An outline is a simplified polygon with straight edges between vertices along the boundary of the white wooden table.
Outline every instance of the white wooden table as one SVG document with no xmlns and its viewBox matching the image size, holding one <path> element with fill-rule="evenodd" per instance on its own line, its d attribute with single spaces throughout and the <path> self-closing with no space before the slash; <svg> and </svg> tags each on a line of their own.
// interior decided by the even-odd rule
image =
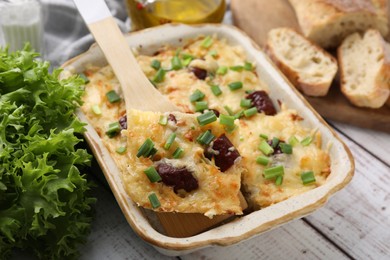
<svg viewBox="0 0 390 260">
<path fill-rule="evenodd" d="M 324 259 L 390 259 L 390 134 L 368 130 L 334 122 L 330 122 L 351 150 L 355 159 L 356 167 L 354 178 L 347 187 L 333 196 L 325 206 L 308 216 L 291 222 L 268 232 L 239 244 L 227 247 L 216 247 L 203 249 L 193 253 L 176 258 L 185 260 L 198 259 Z M 98 199 L 96 217 L 88 242 L 82 251 L 82 259 L 176 259 L 173 257 L 167 257 L 161 254 L 137 236 L 128 225 L 106 183 L 98 175 Z"/>
</svg>

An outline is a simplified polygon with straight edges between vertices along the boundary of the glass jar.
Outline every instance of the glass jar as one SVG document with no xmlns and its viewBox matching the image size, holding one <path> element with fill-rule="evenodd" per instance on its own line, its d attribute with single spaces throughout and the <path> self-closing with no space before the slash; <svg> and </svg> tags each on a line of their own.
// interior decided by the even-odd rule
<svg viewBox="0 0 390 260">
<path fill-rule="evenodd" d="M 132 30 L 137 30 L 162 24 L 174 22 L 191 24 L 200 23 L 217 23 L 221 22 L 224 16 L 226 8 L 225 0 L 146 0 L 126 0 L 126 7 L 132 23 Z"/>
<path fill-rule="evenodd" d="M 3 36 L 3 44 L 8 45 L 10 51 L 22 50 L 26 42 L 29 42 L 35 51 L 42 53 L 43 49 L 43 31 L 42 6 L 39 0 L 0 0 L 0 26 Z"/>
</svg>

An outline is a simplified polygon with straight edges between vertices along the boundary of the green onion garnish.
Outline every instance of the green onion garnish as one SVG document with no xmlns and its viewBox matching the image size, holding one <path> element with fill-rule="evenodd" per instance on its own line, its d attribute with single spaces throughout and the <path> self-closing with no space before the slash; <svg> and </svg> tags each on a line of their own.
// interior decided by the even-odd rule
<svg viewBox="0 0 390 260">
<path fill-rule="evenodd" d="M 252 71 L 253 70 L 253 66 L 252 63 L 246 61 L 244 65 L 244 69 L 248 71 Z"/>
<path fill-rule="evenodd" d="M 219 118 L 219 120 L 220 124 L 225 125 L 231 127 L 232 127 L 236 124 L 234 124 L 235 117 L 233 116 L 221 114 Z"/>
<path fill-rule="evenodd" d="M 151 65 L 151 67 L 155 69 L 155 70 L 159 70 L 161 66 L 161 62 L 158 60 L 152 60 Z"/>
<path fill-rule="evenodd" d="M 219 53 L 215 50 L 212 50 L 208 52 L 209 55 L 215 58 L 218 54 Z"/>
<path fill-rule="evenodd" d="M 235 118 L 238 119 L 239 119 L 244 116 L 244 111 L 242 110 L 240 111 L 235 114 L 234 115 Z"/>
<path fill-rule="evenodd" d="M 151 80 L 155 83 L 160 83 L 164 81 L 166 72 L 164 69 L 160 68 L 156 73 L 153 79 Z"/>
<path fill-rule="evenodd" d="M 99 105 L 96 104 L 91 107 L 92 112 L 96 115 L 101 115 L 102 113 L 102 112 Z"/>
<path fill-rule="evenodd" d="M 148 157 L 152 151 L 154 147 L 154 145 L 153 141 L 149 138 L 147 138 L 144 143 L 140 146 L 136 155 L 138 157 L 142 156 L 144 157 Z"/>
<path fill-rule="evenodd" d="M 211 132 L 212 131 L 208 130 L 206 131 L 200 135 L 198 136 L 197 140 L 200 144 L 205 145 L 207 145 L 211 143 L 211 141 L 213 141 L 215 137 Z"/>
<path fill-rule="evenodd" d="M 245 68 L 243 66 L 239 65 L 237 66 L 233 66 L 229 67 L 229 69 L 235 71 L 240 72 Z"/>
<path fill-rule="evenodd" d="M 301 143 L 303 146 L 307 146 L 311 144 L 312 140 L 313 140 L 311 136 L 309 136 L 305 138 L 302 140 L 301 139 Z"/>
<path fill-rule="evenodd" d="M 174 56 L 171 61 L 171 65 L 173 70 L 178 70 L 182 68 L 182 64 L 181 61 L 178 56 Z"/>
<path fill-rule="evenodd" d="M 109 124 L 108 129 L 106 132 L 107 136 L 110 138 L 112 138 L 119 134 L 121 130 L 121 126 L 120 126 L 119 122 L 114 122 Z"/>
<path fill-rule="evenodd" d="M 284 169 L 283 165 L 278 165 L 273 167 L 267 168 L 264 171 L 264 178 L 267 179 L 272 179 L 281 175 L 283 176 L 284 174 Z"/>
<path fill-rule="evenodd" d="M 283 180 L 283 175 L 280 175 L 276 177 L 275 184 L 276 186 L 280 186 L 282 184 Z"/>
<path fill-rule="evenodd" d="M 214 112 L 213 111 L 209 111 L 197 117 L 197 120 L 200 126 L 203 126 L 211 123 L 217 120 L 217 118 Z"/>
<path fill-rule="evenodd" d="M 149 200 L 151 204 L 152 208 L 157 208 L 161 206 L 160 202 L 156 194 L 155 193 L 151 193 L 148 197 Z"/>
<path fill-rule="evenodd" d="M 81 73 L 80 72 L 79 77 L 83 79 L 85 84 L 88 84 L 90 81 L 88 77 L 83 73 Z"/>
<path fill-rule="evenodd" d="M 266 166 L 269 164 L 270 160 L 271 159 L 265 156 L 259 156 L 256 158 L 256 162 L 259 164 Z"/>
<path fill-rule="evenodd" d="M 225 66 L 222 66 L 218 67 L 218 68 L 216 72 L 217 73 L 215 74 L 224 75 L 228 72 L 228 68 Z"/>
<path fill-rule="evenodd" d="M 178 147 L 177 148 L 174 152 L 173 154 L 173 158 L 178 159 L 182 157 L 184 150 L 182 148 Z"/>
<path fill-rule="evenodd" d="M 254 90 L 245 90 L 246 95 L 247 94 L 250 94 L 256 91 Z"/>
<path fill-rule="evenodd" d="M 239 81 L 235 82 L 233 82 L 229 84 L 228 85 L 228 86 L 232 91 L 240 89 L 243 87 L 243 83 Z"/>
<path fill-rule="evenodd" d="M 211 90 L 215 96 L 218 96 L 222 94 L 222 92 L 219 86 L 217 85 L 211 85 Z"/>
<path fill-rule="evenodd" d="M 118 147 L 116 150 L 117 153 L 120 154 L 124 154 L 126 151 L 127 150 L 125 146 L 120 146 L 122 147 Z"/>
<path fill-rule="evenodd" d="M 174 133 L 172 133 L 168 138 L 165 144 L 164 145 L 164 149 L 169 150 L 174 141 L 176 137 L 176 134 Z"/>
<path fill-rule="evenodd" d="M 293 150 L 293 149 L 292 145 L 284 143 L 280 143 L 279 145 L 281 149 L 282 152 L 286 154 L 292 154 Z"/>
<path fill-rule="evenodd" d="M 268 135 L 264 134 L 260 134 L 259 137 L 264 138 L 262 139 L 268 140 Z"/>
<path fill-rule="evenodd" d="M 316 181 L 313 171 L 309 171 L 301 173 L 301 179 L 304 185 L 309 184 L 316 182 Z"/>
<path fill-rule="evenodd" d="M 115 90 L 112 90 L 108 92 L 107 91 L 106 96 L 107 98 L 110 103 L 115 103 L 120 101 L 121 99 L 117 93 L 116 94 Z"/>
<path fill-rule="evenodd" d="M 262 153 L 263 151 L 263 154 L 268 155 L 272 154 L 274 151 L 274 149 L 266 142 L 268 141 L 263 140 L 262 139 L 258 148 Z"/>
<path fill-rule="evenodd" d="M 288 141 L 289 144 L 293 146 L 294 146 L 299 143 L 298 139 L 294 136 L 291 136 Z"/>
<path fill-rule="evenodd" d="M 166 116 L 162 115 L 160 115 L 160 118 L 158 123 L 163 126 L 167 125 L 168 122 L 168 118 Z"/>
<path fill-rule="evenodd" d="M 213 38 L 212 40 L 211 36 L 207 36 L 206 39 L 205 37 L 201 44 L 201 46 L 205 48 L 209 48 L 213 43 Z"/>
<path fill-rule="evenodd" d="M 182 53 L 181 55 L 183 59 L 195 59 L 195 56 L 192 55 L 187 53 Z"/>
<path fill-rule="evenodd" d="M 194 58 L 185 58 L 184 60 L 183 58 L 182 65 L 186 67 L 187 67 L 193 59 Z"/>
<path fill-rule="evenodd" d="M 190 95 L 190 101 L 193 102 L 202 100 L 205 96 L 205 94 L 199 90 L 198 89 L 194 91 L 193 94 Z"/>
<path fill-rule="evenodd" d="M 195 103 L 195 112 L 201 112 L 205 110 L 206 109 L 208 109 L 208 102 L 206 101 L 198 101 L 196 102 Z"/>
<path fill-rule="evenodd" d="M 232 109 L 228 106 L 224 106 L 224 108 L 227 112 L 229 115 L 234 115 L 234 113 Z"/>
<path fill-rule="evenodd" d="M 155 182 L 161 181 L 161 177 L 153 166 L 150 167 L 144 170 L 144 172 L 150 181 L 150 182 L 154 183 Z"/>
<path fill-rule="evenodd" d="M 241 107 L 246 108 L 250 108 L 252 105 L 252 100 L 250 99 L 241 99 L 240 104 Z"/>
<path fill-rule="evenodd" d="M 277 147 L 280 141 L 279 138 L 275 137 L 273 137 L 272 142 L 272 144 L 271 144 L 274 149 Z"/>
<path fill-rule="evenodd" d="M 158 150 L 154 147 L 152 149 L 145 157 L 151 157 L 155 155 L 156 154 Z"/>
<path fill-rule="evenodd" d="M 246 117 L 250 117 L 256 114 L 257 112 L 257 108 L 255 107 L 250 108 L 243 111 L 245 112 L 243 112 L 245 116 Z"/>
</svg>

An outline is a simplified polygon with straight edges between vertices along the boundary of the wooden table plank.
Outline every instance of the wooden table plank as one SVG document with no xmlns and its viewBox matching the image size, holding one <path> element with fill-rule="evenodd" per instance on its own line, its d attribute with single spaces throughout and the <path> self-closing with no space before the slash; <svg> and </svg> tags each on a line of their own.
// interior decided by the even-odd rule
<svg viewBox="0 0 390 260">
<path fill-rule="evenodd" d="M 335 195 L 326 206 L 306 218 L 308 221 L 355 258 L 362 259 L 389 259 L 390 251 L 390 167 L 375 158 L 355 143 L 343 137 L 346 143 L 350 148 L 355 158 L 356 168 L 355 175 L 352 181 L 346 188 Z M 358 135 L 364 138 L 363 134 Z"/>
<path fill-rule="evenodd" d="M 346 256 L 303 221 L 301 220 L 296 220 L 261 235 L 238 244 L 227 247 L 215 247 L 203 249 L 182 257 L 183 260 L 210 259 L 216 260 L 237 259 L 349 259 Z"/>
</svg>

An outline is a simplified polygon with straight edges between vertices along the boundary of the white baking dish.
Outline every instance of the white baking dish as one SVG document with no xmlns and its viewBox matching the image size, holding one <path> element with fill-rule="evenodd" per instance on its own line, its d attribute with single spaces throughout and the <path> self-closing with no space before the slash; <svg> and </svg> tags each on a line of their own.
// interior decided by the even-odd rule
<svg viewBox="0 0 390 260">
<path fill-rule="evenodd" d="M 230 44 L 241 45 L 247 52 L 248 60 L 255 61 L 258 75 L 270 88 L 270 95 L 273 100 L 279 100 L 284 103 L 290 108 L 295 108 L 304 119 L 304 123 L 312 128 L 317 128 L 322 134 L 324 144 L 331 143 L 330 153 L 331 159 L 331 173 L 324 185 L 261 210 L 251 213 L 231 222 L 194 236 L 185 238 L 176 238 L 165 236 L 154 229 L 138 207 L 127 196 L 121 182 L 120 174 L 108 152 L 101 142 L 97 134 L 92 127 L 88 125 L 85 137 L 98 160 L 108 182 L 123 212 L 132 228 L 146 241 L 150 243 L 163 253 L 169 255 L 182 255 L 198 249 L 213 245 L 230 245 L 260 234 L 289 221 L 303 216 L 324 205 L 331 195 L 342 188 L 351 180 L 354 170 L 354 163 L 353 158 L 349 150 L 336 134 L 291 85 L 260 49 L 249 37 L 239 30 L 232 26 L 204 24 L 195 26 L 183 25 L 166 25 L 132 33 L 126 36 L 128 42 L 130 46 L 139 48 L 141 53 L 151 54 L 160 46 L 164 44 L 181 45 L 186 38 L 192 38 L 202 35 L 216 34 L 221 38 L 226 38 Z M 101 65 L 107 64 L 98 46 L 94 45 L 87 52 L 66 62 L 63 68 L 72 72 L 81 73 L 88 64 Z M 79 117 L 87 123 L 85 116 L 79 112 Z"/>
</svg>

